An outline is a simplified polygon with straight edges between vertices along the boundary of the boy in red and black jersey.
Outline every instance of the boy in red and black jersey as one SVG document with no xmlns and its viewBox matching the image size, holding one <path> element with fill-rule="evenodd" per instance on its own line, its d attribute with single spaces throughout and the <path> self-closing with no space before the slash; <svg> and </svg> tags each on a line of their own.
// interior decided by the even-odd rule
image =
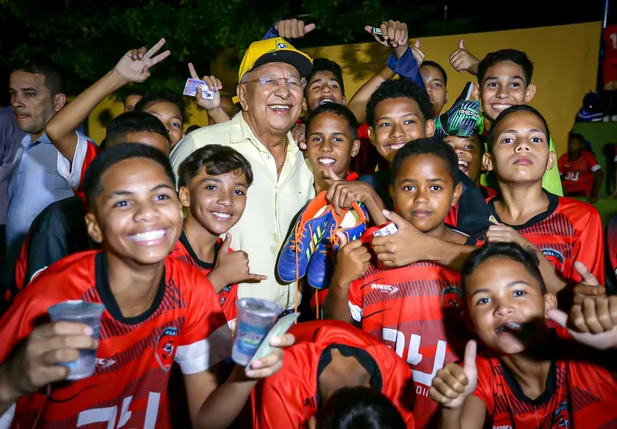
<svg viewBox="0 0 617 429">
<path fill-rule="evenodd" d="M 350 208 L 352 202 L 363 202 L 367 207 L 372 217 L 381 223 L 385 221 L 381 213 L 383 207 L 377 194 L 370 186 L 363 182 L 357 182 L 358 175 L 350 169 L 353 158 L 357 155 L 360 148 L 360 142 L 357 132 L 358 123 L 352 112 L 343 105 L 334 103 L 328 103 L 315 108 L 307 120 L 306 144 L 307 144 L 306 156 L 314 174 L 315 188 L 316 194 L 325 191 L 329 191 L 326 197 L 337 211 Z M 304 298 L 311 294 L 310 299 L 311 314 L 316 314 L 318 308 L 322 308 L 327 294 L 327 289 L 318 290 L 310 288 L 310 290 L 304 290 Z"/>
<path fill-rule="evenodd" d="M 543 255 L 540 259 L 542 272 L 547 280 L 549 275 L 559 281 L 548 284 L 550 292 L 557 292 L 567 284 L 572 285 L 580 281 L 581 277 L 574 267 L 574 261 L 582 261 L 597 279 L 604 279 L 604 246 L 601 219 L 596 209 L 588 204 L 574 199 L 559 197 L 542 189 L 542 178 L 555 162 L 555 154 L 549 151 L 548 143 L 550 136 L 546 122 L 540 113 L 530 106 L 520 105 L 504 110 L 493 124 L 487 140 L 488 148 L 484 161 L 488 171 L 493 171 L 499 185 L 501 195 L 493 198 L 488 201 L 495 214 L 496 220 L 501 224 L 489 226 L 486 236 L 488 242 L 513 241 L 525 246 L 534 245 Z M 553 268 L 546 264 L 547 259 Z"/>
<path fill-rule="evenodd" d="M 467 337 L 460 319 L 462 293 L 459 287 L 460 277 L 457 271 L 433 262 L 422 261 L 398 268 L 387 267 L 371 255 L 358 239 L 342 246 L 337 257 L 338 264 L 332 282 L 325 309 L 326 317 L 358 322 L 364 330 L 387 344 L 411 366 L 416 387 L 416 403 L 414 413 L 418 427 L 428 427 L 437 405 L 428 398 L 428 390 L 435 374 L 446 363 L 455 361 L 459 350 Z M 394 182 L 392 186 L 393 198 L 400 216 L 423 233 L 453 243 L 475 245 L 476 240 L 446 226 L 445 219 L 450 207 L 455 204 L 463 187 L 457 181 L 458 159 L 453 149 L 441 140 L 424 138 L 407 144 L 397 152 L 393 162 Z"/>
<path fill-rule="evenodd" d="M 230 248 L 231 236 L 228 232 L 240 219 L 244 211 L 247 192 L 253 180 L 253 174 L 249 161 L 233 148 L 219 145 L 208 145 L 194 152 L 180 165 L 178 183 L 180 200 L 187 213 L 180 239 L 172 250 L 170 256 L 200 269 L 208 278 L 214 287 L 228 322 L 234 321 L 236 317 L 237 288 L 239 282 L 264 280 L 265 276 L 250 274 L 248 255 L 242 251 L 233 252 Z M 223 234 L 227 234 L 224 241 L 219 237 Z"/>
<path fill-rule="evenodd" d="M 84 181 L 89 210 L 86 218 L 89 234 L 93 240 L 102 244 L 103 250 L 79 253 L 59 261 L 37 276 L 32 285 L 20 293 L 13 305 L 0 321 L 0 334 L 3 340 L 0 350 L 0 410 L 2 422 L 13 427 L 44 427 L 98 425 L 109 427 L 171 428 L 167 394 L 171 365 L 178 364 L 183 375 L 193 426 L 227 427 L 244 404 L 255 382 L 246 379 L 256 375 L 241 368 L 234 371 L 222 391 L 213 393 L 218 385 L 212 367 L 230 355 L 231 335 L 211 284 L 199 271 L 167 256 L 181 233 L 182 211 L 175 189 L 175 178 L 168 158 L 158 150 L 141 144 L 123 144 L 110 148 L 97 157 L 89 168 Z M 98 340 L 92 339 L 92 327 L 68 322 L 46 323 L 48 307 L 68 300 L 80 300 L 105 304 Z M 97 365 L 93 376 L 69 383 L 56 383 L 67 379 L 69 368 L 57 364 L 76 360 L 80 349 L 97 349 Z M 216 401 L 226 400 L 235 409 L 228 414 L 222 413 Z M 280 353 L 271 360 L 260 363 L 276 371 Z M 211 393 L 215 403 L 206 400 Z"/>
<path fill-rule="evenodd" d="M 617 300 L 604 294 L 588 295 L 571 309 L 570 316 L 556 309 L 556 296 L 548 292 L 538 266 L 537 254 L 514 243 L 490 243 L 470 254 L 462 270 L 464 297 L 470 321 L 479 338 L 487 349 L 477 355 L 475 342 L 470 342 L 466 348 L 463 368 L 454 362 L 447 365 L 433 380 L 430 396 L 442 405 L 440 427 L 446 429 L 496 427 L 519 428 L 605 428 L 617 426 L 617 384 L 611 374 L 615 369 L 615 349 L 617 345 Z M 587 273 L 585 289 L 599 282 Z M 563 328 L 567 323 L 573 330 Z"/>
<path fill-rule="evenodd" d="M 593 154 L 584 148 L 584 137 L 580 134 L 570 133 L 568 143 L 568 153 L 562 155 L 559 159 L 558 166 L 562 181 L 565 196 L 575 196 L 588 197 L 590 203 L 594 203 L 598 201 L 598 195 L 605 177 L 600 165 Z"/>
<path fill-rule="evenodd" d="M 315 321 L 296 324 L 289 331 L 295 338 L 294 346 L 286 350 L 283 360 L 283 369 L 275 375 L 258 383 L 253 392 L 251 398 L 253 427 L 263 429 L 306 428 L 309 420 L 326 401 L 339 389 L 343 387 L 366 386 L 382 392 L 397 408 L 410 429 L 414 429 L 414 417 L 411 410 L 413 405 L 414 397 L 411 370 L 390 348 L 358 329 L 346 323 L 335 321 Z"/>
</svg>

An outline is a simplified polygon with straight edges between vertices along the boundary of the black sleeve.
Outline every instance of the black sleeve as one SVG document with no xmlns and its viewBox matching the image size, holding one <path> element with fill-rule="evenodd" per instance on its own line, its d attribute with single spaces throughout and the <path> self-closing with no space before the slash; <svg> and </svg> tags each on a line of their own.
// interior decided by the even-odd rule
<svg viewBox="0 0 617 429">
<path fill-rule="evenodd" d="M 607 295 L 617 295 L 617 280 L 616 276 L 617 266 L 617 214 L 613 214 L 606 223 L 605 236 L 605 276 L 604 283 Z M 599 279 L 602 283 L 602 279 Z"/>
<path fill-rule="evenodd" d="M 25 284 L 29 283 L 32 277 L 38 272 L 72 253 L 90 249 L 85 219 L 86 208 L 78 197 L 71 197 L 52 204 L 45 209 L 34 221 L 29 232 L 30 236 Z"/>
<path fill-rule="evenodd" d="M 471 237 L 478 237 L 484 233 L 492 223 L 490 219 L 494 214 L 491 208 L 485 201 L 485 199 L 481 191 L 471 179 L 461 171 L 459 169 L 457 175 L 457 180 L 463 184 L 463 191 L 459 200 L 458 215 L 458 223 L 455 228 L 467 234 Z"/>
</svg>

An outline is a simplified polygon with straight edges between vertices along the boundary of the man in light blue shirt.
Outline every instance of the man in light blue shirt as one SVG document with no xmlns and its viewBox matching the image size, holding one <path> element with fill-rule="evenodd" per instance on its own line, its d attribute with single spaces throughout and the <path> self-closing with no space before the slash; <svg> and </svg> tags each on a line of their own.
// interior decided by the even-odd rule
<svg viewBox="0 0 617 429">
<path fill-rule="evenodd" d="M 0 249 L 0 253 L 2 260 L 6 252 L 6 221 L 8 210 L 8 204 L 9 200 L 8 193 L 8 181 L 15 163 L 15 159 L 21 141 L 26 134 L 18 126 L 12 110 L 12 105 L 4 108 L 0 109 Z"/>
<path fill-rule="evenodd" d="M 19 146 L 8 182 L 9 204 L 6 227 L 7 241 L 7 256 L 3 265 L 3 282 L 12 277 L 22 244 L 35 217 L 51 203 L 72 196 L 73 192 L 70 184 L 58 171 L 59 152 L 51 143 L 44 132 L 47 122 L 66 104 L 66 97 L 62 88 L 62 79 L 59 72 L 53 65 L 42 60 L 34 60 L 30 59 L 14 67 L 10 76 L 9 91 L 14 115 L 20 129 L 26 133 Z"/>
</svg>

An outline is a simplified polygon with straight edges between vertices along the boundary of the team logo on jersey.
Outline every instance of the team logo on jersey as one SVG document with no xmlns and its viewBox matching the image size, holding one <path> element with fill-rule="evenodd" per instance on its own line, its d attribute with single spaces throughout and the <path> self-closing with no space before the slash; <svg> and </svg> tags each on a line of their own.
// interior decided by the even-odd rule
<svg viewBox="0 0 617 429">
<path fill-rule="evenodd" d="M 492 215 L 489 217 L 489 221 L 494 224 L 498 225 L 499 223 L 494 215 Z"/>
<path fill-rule="evenodd" d="M 288 46 L 284 43 L 278 43 L 276 45 L 278 50 L 279 49 L 286 49 L 287 47 Z"/>
<path fill-rule="evenodd" d="M 442 294 L 442 308 L 452 308 L 457 309 L 462 307 L 462 302 L 463 302 L 462 298 L 463 294 L 461 288 L 454 286 L 448 286 L 443 289 Z"/>
<path fill-rule="evenodd" d="M 569 414 L 568 409 L 568 404 L 566 401 L 562 401 L 556 408 L 554 412 L 553 422 L 557 422 L 557 427 L 562 428 L 570 428 Z"/>
<path fill-rule="evenodd" d="M 178 333 L 178 329 L 172 326 L 164 329 L 159 336 L 155 350 L 155 355 L 158 362 L 162 369 L 167 372 L 170 370 L 175 356 L 177 345 L 176 345 Z"/>
<path fill-rule="evenodd" d="M 97 358 L 96 361 L 96 366 L 100 368 L 101 369 L 105 369 L 115 365 L 116 361 L 114 359 L 108 358 Z"/>
<path fill-rule="evenodd" d="M 565 259 L 562 253 L 554 249 L 550 248 L 542 248 L 541 251 L 545 257 L 557 271 L 562 272 L 563 270 L 563 266 Z"/>
</svg>

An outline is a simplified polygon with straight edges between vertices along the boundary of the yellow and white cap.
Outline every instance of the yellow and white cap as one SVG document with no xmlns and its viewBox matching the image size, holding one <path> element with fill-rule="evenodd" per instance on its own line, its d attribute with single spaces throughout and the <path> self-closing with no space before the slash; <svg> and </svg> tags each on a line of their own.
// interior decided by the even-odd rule
<svg viewBox="0 0 617 429">
<path fill-rule="evenodd" d="M 273 38 L 257 41 L 252 43 L 245 54 L 239 69 L 238 82 L 240 82 L 245 74 L 260 66 L 273 62 L 280 62 L 289 64 L 296 68 L 302 77 L 306 77 L 311 73 L 313 66 L 312 59 L 306 54 L 298 50 L 282 37 Z"/>
</svg>

